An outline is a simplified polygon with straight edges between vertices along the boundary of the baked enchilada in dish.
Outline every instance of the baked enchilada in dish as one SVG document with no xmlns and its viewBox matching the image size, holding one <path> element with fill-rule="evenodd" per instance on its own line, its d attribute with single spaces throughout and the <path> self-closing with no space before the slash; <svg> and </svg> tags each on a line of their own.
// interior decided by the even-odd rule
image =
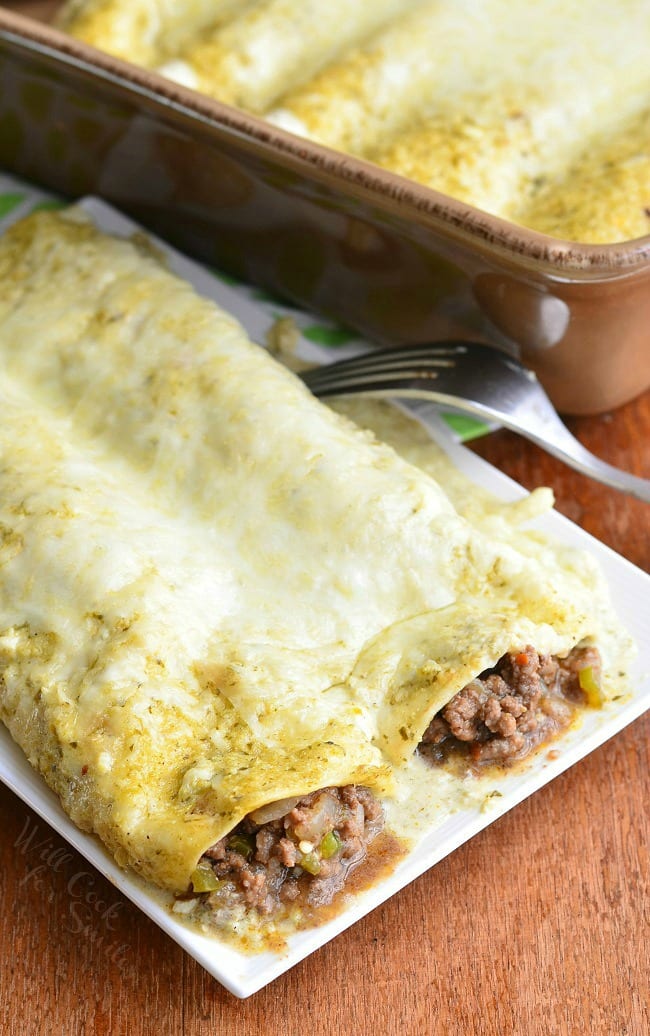
<svg viewBox="0 0 650 1036">
<path fill-rule="evenodd" d="M 59 26 L 86 42 L 159 71 L 182 84 L 261 116 L 296 134 L 368 160 L 482 210 L 556 237 L 593 244 L 627 240 L 650 233 L 650 170 L 648 122 L 650 109 L 650 9 L 645 1 L 568 0 L 426 0 L 358 2 L 347 0 L 268 0 L 238 4 L 225 2 L 145 3 L 141 0 L 74 0 L 63 7 Z"/>
<path fill-rule="evenodd" d="M 296 376 L 251 341 L 233 318 L 172 273 L 147 239 L 108 237 L 75 209 L 37 213 L 11 227 L 0 241 L 0 361 L 3 371 L 0 430 L 0 716 L 80 828 L 96 833 L 120 864 L 177 896 L 176 909 L 227 929 L 233 916 L 314 918 L 366 867 L 408 841 L 408 821 L 385 823 L 397 791 L 414 773 L 426 795 L 426 775 L 440 766 L 459 776 L 517 760 L 570 725 L 582 708 L 599 707 L 617 692 L 627 641 L 609 606 L 600 576 L 588 557 L 551 544 L 521 523 L 552 503 L 544 489 L 513 505 L 498 504 L 460 479 L 442 457 L 434 465 L 416 434 L 403 449 L 396 429 L 408 419 L 385 408 L 334 411 L 314 399 Z"/>
</svg>

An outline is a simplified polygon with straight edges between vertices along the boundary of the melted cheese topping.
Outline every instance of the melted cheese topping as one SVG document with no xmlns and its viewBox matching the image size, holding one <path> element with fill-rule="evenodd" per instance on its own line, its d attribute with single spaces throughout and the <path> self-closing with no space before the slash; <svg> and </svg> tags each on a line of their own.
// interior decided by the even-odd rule
<svg viewBox="0 0 650 1036">
<path fill-rule="evenodd" d="M 524 643 L 561 655 L 586 636 L 600 636 L 607 611 L 592 565 L 514 528 L 521 512 L 478 506 L 466 516 L 431 475 L 312 397 L 297 378 L 249 340 L 233 319 L 169 272 L 148 248 L 103 235 L 74 210 L 64 214 L 39 213 L 13 226 L 0 243 L 0 360 L 4 372 L 0 434 L 0 712 L 14 736 L 81 826 L 96 831 L 116 856 L 165 888 L 185 889 L 198 856 L 251 810 L 266 802 L 333 784 L 357 782 L 390 794 L 392 775 L 413 753 L 432 715 L 472 677 Z"/>
<path fill-rule="evenodd" d="M 583 239 L 593 242 L 625 241 L 634 239 L 650 233 L 650 105 L 639 112 L 627 117 L 624 108 L 611 125 L 602 129 L 578 153 L 568 167 L 562 166 L 556 174 L 541 181 L 529 200 L 521 199 L 515 215 L 518 221 L 547 233 L 570 240 Z"/>
<path fill-rule="evenodd" d="M 284 92 L 307 81 L 342 50 L 364 39 L 388 21 L 416 4 L 416 0 L 375 0 L 371 3 L 359 3 L 355 0 L 331 0 L 326 4 L 316 0 L 261 0 L 231 21 L 189 45 L 180 56 L 184 66 L 192 71 L 196 88 L 225 102 L 257 112 L 265 112 Z M 174 67 L 166 66 L 162 71 L 174 78 Z"/>
<path fill-rule="evenodd" d="M 118 57 L 151 67 L 177 52 L 195 34 L 246 7 L 248 0 L 141 0 L 67 0 L 56 21 L 60 27 L 93 46 L 106 50 Z"/>
</svg>

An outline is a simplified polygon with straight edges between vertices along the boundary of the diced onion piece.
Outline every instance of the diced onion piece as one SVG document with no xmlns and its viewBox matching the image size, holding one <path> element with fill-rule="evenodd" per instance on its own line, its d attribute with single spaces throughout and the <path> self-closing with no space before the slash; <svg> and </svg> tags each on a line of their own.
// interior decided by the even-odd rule
<svg viewBox="0 0 650 1036">
<path fill-rule="evenodd" d="M 338 813 L 338 802 L 331 793 L 324 791 L 317 795 L 311 804 L 304 809 L 304 818 L 294 825 L 293 829 L 297 839 L 309 841 L 315 844 L 319 844 L 325 834 L 337 825 Z"/>
<path fill-rule="evenodd" d="M 188 915 L 193 912 L 199 900 L 195 898 L 191 898 L 187 899 L 177 899 L 174 903 L 172 907 L 173 912 L 183 915 Z"/>
<path fill-rule="evenodd" d="M 299 796 L 278 800 L 260 807 L 249 814 L 249 818 L 254 824 L 261 825 L 274 821 L 284 816 L 294 808 L 300 800 Z"/>
</svg>

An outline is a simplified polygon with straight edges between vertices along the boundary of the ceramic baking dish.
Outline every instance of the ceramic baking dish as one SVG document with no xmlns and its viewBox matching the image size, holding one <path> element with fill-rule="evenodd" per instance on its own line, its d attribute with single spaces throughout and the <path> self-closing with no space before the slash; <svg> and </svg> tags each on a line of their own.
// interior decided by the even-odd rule
<svg viewBox="0 0 650 1036">
<path fill-rule="evenodd" d="M 481 338 L 519 353 L 537 370 L 559 408 L 570 413 L 596 413 L 619 405 L 650 386 L 650 237 L 613 245 L 576 245 L 526 230 L 367 163 L 298 138 L 261 120 L 74 41 L 40 21 L 0 7 L 0 166 L 66 195 L 99 194 L 188 253 L 346 325 L 379 344 L 409 343 L 451 336 Z M 20 9 L 40 15 L 53 9 L 53 4 L 22 4 Z"/>
</svg>

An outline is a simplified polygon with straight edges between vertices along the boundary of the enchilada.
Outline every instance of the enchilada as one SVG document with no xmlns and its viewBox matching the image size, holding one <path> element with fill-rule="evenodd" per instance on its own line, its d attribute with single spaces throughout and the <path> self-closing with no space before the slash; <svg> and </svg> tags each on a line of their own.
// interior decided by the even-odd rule
<svg viewBox="0 0 650 1036">
<path fill-rule="evenodd" d="M 563 659 L 607 643 L 616 627 L 593 565 L 518 528 L 519 520 L 550 501 L 544 493 L 507 517 L 491 506 L 465 506 L 452 476 L 447 491 L 420 465 L 311 397 L 299 380 L 248 339 L 236 321 L 170 273 L 148 242 L 108 237 L 74 209 L 61 214 L 39 213 L 13 226 L 0 243 L 0 358 L 5 372 L 0 433 L 0 710 L 5 724 L 81 827 L 96 832 L 123 866 L 130 866 L 163 889 L 211 897 L 227 886 L 262 911 L 275 904 L 266 887 L 258 902 L 250 887 L 269 880 L 262 854 L 277 861 L 283 887 L 292 895 L 313 878 L 322 885 L 336 861 L 358 865 L 381 825 L 381 808 L 433 722 L 473 682 L 526 652 Z M 602 679 L 595 677 L 598 699 L 612 693 L 612 657 L 606 653 Z M 334 875 L 338 888 L 348 872 L 342 865 Z"/>
</svg>

